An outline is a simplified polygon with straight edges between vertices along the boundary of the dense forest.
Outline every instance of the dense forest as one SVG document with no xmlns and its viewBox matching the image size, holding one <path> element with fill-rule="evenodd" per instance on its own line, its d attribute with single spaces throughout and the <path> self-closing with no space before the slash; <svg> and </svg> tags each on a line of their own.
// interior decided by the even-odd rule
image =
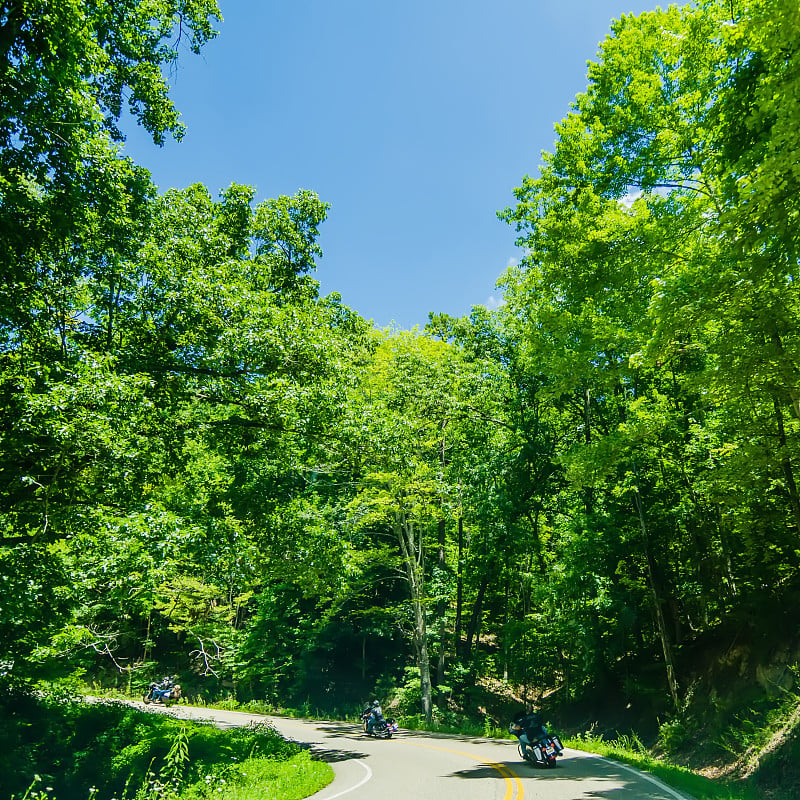
<svg viewBox="0 0 800 800">
<path fill-rule="evenodd" d="M 494 312 L 477 305 L 464 319 L 433 313 L 425 331 L 380 330 L 345 306 L 338 295 L 321 296 L 314 275 L 330 206 L 310 190 L 258 202 L 248 186 L 232 185 L 218 194 L 201 185 L 158 193 L 147 172 L 122 155 L 119 121 L 126 108 L 159 142 L 182 131 L 161 70 L 177 56 L 176 35 L 198 52 L 220 18 L 214 0 L 93 1 L 11 0 L 0 4 L 0 238 L 0 680 L 5 690 L 67 679 L 113 684 L 134 694 L 153 677 L 175 672 L 191 695 L 341 712 L 375 695 L 428 722 L 477 711 L 491 693 L 545 705 L 554 715 L 591 698 L 599 720 L 599 698 L 660 729 L 664 746 L 701 711 L 739 719 L 757 704 L 796 706 L 800 580 L 800 9 L 796 0 L 708 0 L 616 20 L 536 176 L 523 176 L 502 216 L 519 246 L 519 263 L 499 278 L 506 302 Z M 737 706 L 720 688 L 736 688 Z"/>
</svg>

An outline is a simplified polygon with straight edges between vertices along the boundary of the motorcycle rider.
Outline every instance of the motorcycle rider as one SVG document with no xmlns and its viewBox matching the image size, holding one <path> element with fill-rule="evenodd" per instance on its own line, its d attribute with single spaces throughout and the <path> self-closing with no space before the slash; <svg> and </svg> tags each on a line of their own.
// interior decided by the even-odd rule
<svg viewBox="0 0 800 800">
<path fill-rule="evenodd" d="M 543 725 L 540 714 L 533 709 L 527 714 L 520 712 L 515 715 L 509 729 L 511 733 L 517 736 L 522 750 L 523 758 L 527 758 L 527 748 L 543 738 L 548 736 L 548 732 Z"/>
<path fill-rule="evenodd" d="M 162 698 L 170 699 L 174 684 L 174 680 L 169 676 L 165 676 L 159 684 L 157 684 L 157 690 Z"/>
<path fill-rule="evenodd" d="M 362 712 L 361 716 L 366 719 L 366 733 L 371 734 L 376 722 L 383 717 L 381 706 L 378 700 L 376 698 L 371 704 L 366 706 Z"/>
</svg>

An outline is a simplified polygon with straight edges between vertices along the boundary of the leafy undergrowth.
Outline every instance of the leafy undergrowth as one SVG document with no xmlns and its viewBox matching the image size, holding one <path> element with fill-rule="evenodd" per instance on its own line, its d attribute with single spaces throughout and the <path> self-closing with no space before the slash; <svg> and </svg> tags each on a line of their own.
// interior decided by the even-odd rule
<svg viewBox="0 0 800 800">
<path fill-rule="evenodd" d="M 724 658 L 716 658 L 700 671 L 695 683 L 687 694 L 687 700 L 680 714 L 661 724 L 655 751 L 666 755 L 670 762 L 681 764 L 725 784 L 746 786 L 759 798 L 766 800 L 795 800 L 800 794 L 800 695 L 797 690 L 800 665 L 786 658 L 797 646 L 774 652 L 764 642 L 747 640 L 741 633 L 738 647 L 730 649 Z M 773 653 L 770 660 L 762 653 Z"/>
<path fill-rule="evenodd" d="M 312 760 L 297 744 L 285 740 L 270 726 L 262 724 L 223 730 L 206 723 L 189 723 L 164 715 L 150 714 L 117 702 L 89 704 L 66 697 L 50 696 L 36 697 L 20 692 L 0 693 L 0 715 L 5 721 L 0 730 L 0 772 L 6 790 L 1 800 L 208 800 L 297 800 L 323 788 L 334 778 L 330 765 Z"/>
</svg>

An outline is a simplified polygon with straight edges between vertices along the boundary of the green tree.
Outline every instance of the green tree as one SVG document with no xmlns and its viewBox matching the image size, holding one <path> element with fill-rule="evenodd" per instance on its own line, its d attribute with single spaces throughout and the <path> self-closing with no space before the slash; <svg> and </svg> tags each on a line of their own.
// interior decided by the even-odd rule
<svg viewBox="0 0 800 800">
<path fill-rule="evenodd" d="M 420 678 L 423 715 L 430 722 L 433 711 L 433 682 L 430 650 L 431 620 L 446 613 L 452 593 L 449 565 L 447 528 L 452 532 L 458 515 L 458 451 L 464 449 L 463 422 L 469 415 L 470 393 L 481 381 L 452 345 L 413 333 L 388 335 L 378 350 L 352 403 L 363 420 L 363 466 L 357 493 L 349 505 L 354 528 L 388 536 L 395 542 L 397 567 L 407 586 L 410 605 L 410 637 Z M 440 662 L 444 664 L 446 626 L 433 625 L 439 636 Z M 431 589 L 447 600 L 443 605 Z"/>
<path fill-rule="evenodd" d="M 66 611 L 68 593 L 59 587 L 58 557 L 45 548 L 68 527 L 86 525 L 97 487 L 109 488 L 108 464 L 115 464 L 121 474 L 152 421 L 143 376 L 117 374 L 109 351 L 112 324 L 106 330 L 106 347 L 95 348 L 84 341 L 95 281 L 104 285 L 107 320 L 113 320 L 113 304 L 125 289 L 122 262 L 131 255 L 146 224 L 153 190 L 146 172 L 120 157 L 115 143 L 122 138 L 117 126 L 125 97 L 133 114 L 160 143 L 167 133 L 180 136 L 181 127 L 160 68 L 173 62 L 181 39 L 196 51 L 214 34 L 210 22 L 219 15 L 214 2 L 113 3 L 10 1 L 0 8 L 0 267 L 0 394 L 2 398 L 0 521 L 5 567 L 24 552 L 49 566 L 31 587 L 61 598 L 47 606 Z M 36 648 L 57 627 L 60 612 L 45 624 L 31 624 L 27 636 L 10 634 L 5 648 L 14 655 L 13 676 L 29 675 Z M 3 578 L 11 581 L 13 570 L 3 569 Z"/>
<path fill-rule="evenodd" d="M 28 0 L 5 2 L 0 15 L 0 227 L 3 243 L 0 265 L 5 278 L 0 294 L 0 314 L 7 343 L 28 340 L 27 328 L 37 323 L 31 300 L 41 295 L 43 304 L 59 289 L 73 287 L 87 267 L 86 254 L 98 261 L 97 241 L 119 240 L 126 226 L 116 211 L 139 201 L 150 191 L 146 173 L 119 156 L 114 143 L 123 139 L 118 125 L 126 99 L 130 112 L 161 144 L 167 134 L 180 138 L 183 128 L 170 98 L 162 68 L 174 63 L 183 42 L 196 53 L 215 34 L 211 22 L 220 16 L 213 0 L 161 0 L 149 3 L 126 0 L 122 3 Z"/>
<path fill-rule="evenodd" d="M 797 445 L 793 388 L 796 383 L 796 258 L 792 236 L 779 221 L 791 219 L 788 165 L 778 156 L 797 103 L 776 88 L 797 81 L 791 58 L 798 39 L 794 4 L 706 2 L 619 19 L 589 70 L 589 86 L 557 129 L 559 139 L 537 178 L 526 178 L 516 193 L 518 204 L 501 215 L 518 229 L 525 254 L 521 268 L 506 275 L 506 323 L 518 347 L 528 379 L 543 375 L 541 396 L 568 422 L 554 457 L 580 498 L 582 514 L 571 546 L 600 568 L 596 578 L 641 607 L 646 584 L 674 705 L 678 700 L 674 646 L 681 641 L 682 620 L 696 630 L 719 618 L 754 581 L 787 581 L 796 561 L 797 491 L 794 473 Z M 771 540 L 768 548 L 748 540 L 753 526 Z M 624 534 L 617 544 L 610 535 L 616 529 Z"/>
</svg>

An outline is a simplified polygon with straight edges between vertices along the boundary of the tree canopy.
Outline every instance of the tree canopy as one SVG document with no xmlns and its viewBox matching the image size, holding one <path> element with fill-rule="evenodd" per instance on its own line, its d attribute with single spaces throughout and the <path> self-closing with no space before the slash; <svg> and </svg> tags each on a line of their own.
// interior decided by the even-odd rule
<svg viewBox="0 0 800 800">
<path fill-rule="evenodd" d="M 593 691 L 629 702 L 643 693 L 654 718 L 684 711 L 702 672 L 695 649 L 735 625 L 765 637 L 758 620 L 796 605 L 800 556 L 800 338 L 799 251 L 800 10 L 793 0 L 713 0 L 623 17 L 615 22 L 537 175 L 525 176 L 501 217 L 516 230 L 521 259 L 500 278 L 506 303 L 494 312 L 478 306 L 462 319 L 432 313 L 426 331 L 379 331 L 331 294 L 324 298 L 314 277 L 329 205 L 310 190 L 257 202 L 253 188 L 233 184 L 216 195 L 200 184 L 158 194 L 146 173 L 118 152 L 123 105 L 159 141 L 182 132 L 164 77 L 182 47 L 196 51 L 213 36 L 219 9 L 203 0 L 116 3 L 18 0 L 0 8 L 0 265 L 0 583 L 1 679 L 20 683 L 73 672 L 134 684 L 168 668 L 199 692 L 339 709 L 377 693 L 431 722 L 494 681 L 518 699 L 571 701 Z"/>
</svg>

